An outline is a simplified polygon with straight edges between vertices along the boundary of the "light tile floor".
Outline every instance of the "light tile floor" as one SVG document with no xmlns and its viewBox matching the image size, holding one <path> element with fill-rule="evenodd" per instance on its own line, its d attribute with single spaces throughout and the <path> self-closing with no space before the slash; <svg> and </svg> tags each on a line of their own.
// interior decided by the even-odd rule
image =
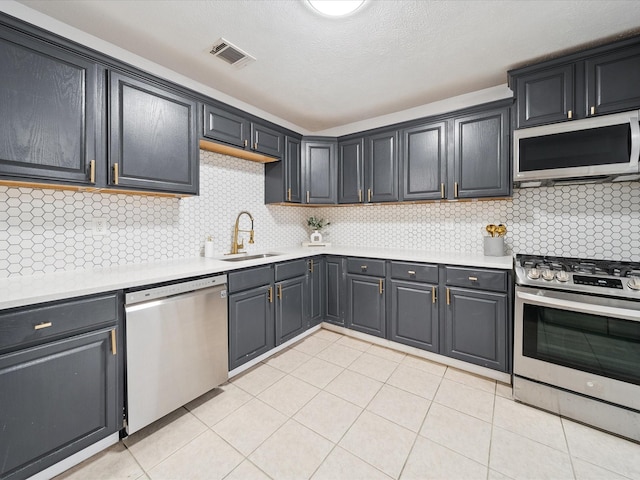
<svg viewBox="0 0 640 480">
<path fill-rule="evenodd" d="M 321 330 L 116 445 L 100 453 L 58 477 L 64 479 L 243 479 L 247 480 L 274 479 L 352 480 L 399 479 L 577 479 L 640 479 L 640 445 L 512 401 L 509 386 L 325 330 Z"/>
</svg>

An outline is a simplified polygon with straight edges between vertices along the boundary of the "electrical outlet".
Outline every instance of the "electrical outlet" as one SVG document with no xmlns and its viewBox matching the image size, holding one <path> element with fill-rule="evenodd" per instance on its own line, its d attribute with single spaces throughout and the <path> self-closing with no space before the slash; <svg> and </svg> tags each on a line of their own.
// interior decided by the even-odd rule
<svg viewBox="0 0 640 480">
<path fill-rule="evenodd" d="M 93 218 L 92 221 L 92 232 L 93 236 L 101 236 L 106 234 L 107 232 L 107 219 L 103 218 Z"/>
</svg>

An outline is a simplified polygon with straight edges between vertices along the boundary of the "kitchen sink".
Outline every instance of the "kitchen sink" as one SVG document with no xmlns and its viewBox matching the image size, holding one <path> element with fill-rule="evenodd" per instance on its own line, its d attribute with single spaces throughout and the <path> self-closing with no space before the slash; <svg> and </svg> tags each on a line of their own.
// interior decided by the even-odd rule
<svg viewBox="0 0 640 480">
<path fill-rule="evenodd" d="M 236 262 L 250 260 L 267 258 L 281 255 L 283 254 L 277 253 L 264 253 L 262 254 L 246 255 L 236 256 L 229 258 L 221 258 L 220 260 L 228 262 Z"/>
</svg>

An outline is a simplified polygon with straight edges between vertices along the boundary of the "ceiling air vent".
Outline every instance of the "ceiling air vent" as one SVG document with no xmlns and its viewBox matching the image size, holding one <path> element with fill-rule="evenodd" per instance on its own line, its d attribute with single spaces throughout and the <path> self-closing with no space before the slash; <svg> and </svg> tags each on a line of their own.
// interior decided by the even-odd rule
<svg viewBox="0 0 640 480">
<path fill-rule="evenodd" d="M 223 38 L 219 38 L 214 44 L 210 53 L 215 56 L 222 59 L 237 68 L 241 68 L 256 60 L 256 58 L 243 51 Z"/>
</svg>

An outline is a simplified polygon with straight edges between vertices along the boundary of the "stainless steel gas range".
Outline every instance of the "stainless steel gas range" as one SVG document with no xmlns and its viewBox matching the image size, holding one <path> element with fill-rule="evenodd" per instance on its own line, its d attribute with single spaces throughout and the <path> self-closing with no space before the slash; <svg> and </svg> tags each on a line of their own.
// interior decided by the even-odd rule
<svg viewBox="0 0 640 480">
<path fill-rule="evenodd" d="M 516 268 L 514 348 L 514 397 L 518 400 L 597 427 L 640 442 L 640 263 L 622 262 L 541 256 L 516 255 Z"/>
</svg>

